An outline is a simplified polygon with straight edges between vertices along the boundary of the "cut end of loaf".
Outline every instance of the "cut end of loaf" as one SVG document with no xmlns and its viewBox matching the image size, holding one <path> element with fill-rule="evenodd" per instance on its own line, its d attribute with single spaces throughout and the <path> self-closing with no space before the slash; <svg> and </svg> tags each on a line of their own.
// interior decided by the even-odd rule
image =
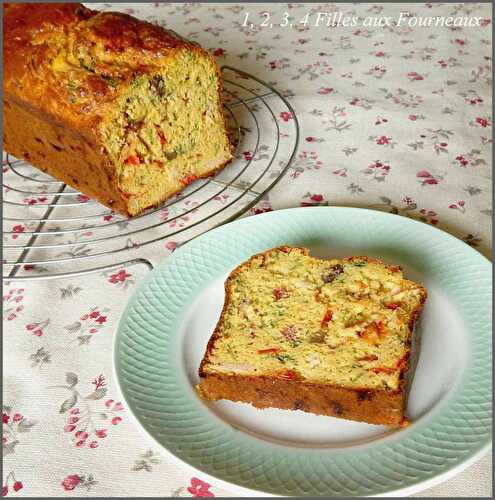
<svg viewBox="0 0 495 500">
<path fill-rule="evenodd" d="M 209 175 L 224 165 L 232 158 L 231 149 L 226 132 L 219 94 L 220 82 L 216 64 L 203 50 L 189 50 L 181 49 L 171 56 L 165 68 L 137 77 L 119 99 L 112 116 L 103 122 L 100 131 L 106 148 L 117 169 L 117 183 L 123 197 L 127 198 L 129 211 L 132 215 L 169 197 L 195 180 Z"/>
</svg>

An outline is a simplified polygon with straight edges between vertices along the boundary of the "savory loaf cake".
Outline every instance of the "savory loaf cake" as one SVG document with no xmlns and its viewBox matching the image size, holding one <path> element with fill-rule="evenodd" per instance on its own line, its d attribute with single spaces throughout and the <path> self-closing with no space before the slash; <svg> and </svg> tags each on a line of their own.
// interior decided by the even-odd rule
<svg viewBox="0 0 495 500">
<path fill-rule="evenodd" d="M 305 248 L 279 247 L 254 256 L 234 270 L 226 281 L 226 297 L 221 317 L 209 342 L 199 370 L 199 393 L 206 400 L 225 399 L 250 403 L 257 408 L 273 407 L 299 410 L 377 424 L 391 425 L 403 423 L 405 418 L 405 374 L 407 370 L 414 322 L 426 298 L 425 287 L 404 278 L 400 268 L 368 257 L 350 257 L 340 260 L 323 260 L 310 257 Z"/>
<path fill-rule="evenodd" d="M 4 12 L 4 149 L 113 209 L 127 215 L 134 215 L 169 198 L 197 178 L 208 176 L 225 165 L 232 157 L 226 130 L 220 97 L 221 81 L 218 68 L 212 56 L 198 45 L 186 41 L 160 27 L 120 13 L 94 11 L 75 3 L 55 4 L 32 3 L 28 4 L 5 4 Z"/>
</svg>

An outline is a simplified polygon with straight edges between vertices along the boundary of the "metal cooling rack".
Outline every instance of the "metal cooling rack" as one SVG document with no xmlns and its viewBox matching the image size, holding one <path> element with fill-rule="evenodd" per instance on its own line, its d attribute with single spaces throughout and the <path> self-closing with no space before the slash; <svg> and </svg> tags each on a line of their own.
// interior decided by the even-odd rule
<svg viewBox="0 0 495 500">
<path fill-rule="evenodd" d="M 4 154 L 3 167 L 3 230 L 4 267 L 3 278 L 7 280 L 31 280 L 57 278 L 106 271 L 134 264 L 142 264 L 152 268 L 148 247 L 153 243 L 162 244 L 170 249 L 208 230 L 237 218 L 256 204 L 284 175 L 294 158 L 299 140 L 299 126 L 294 110 L 285 97 L 270 85 L 243 71 L 226 66 L 222 70 L 224 84 L 224 100 L 229 131 L 235 150 L 235 159 L 230 165 L 213 177 L 196 181 L 179 194 L 160 206 L 131 219 L 127 219 L 83 195 L 69 186 L 48 176 L 25 162 Z"/>
</svg>

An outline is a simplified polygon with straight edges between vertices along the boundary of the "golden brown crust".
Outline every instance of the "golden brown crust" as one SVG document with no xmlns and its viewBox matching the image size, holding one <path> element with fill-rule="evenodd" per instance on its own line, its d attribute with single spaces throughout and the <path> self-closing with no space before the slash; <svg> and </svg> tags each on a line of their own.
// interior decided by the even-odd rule
<svg viewBox="0 0 495 500">
<path fill-rule="evenodd" d="M 46 118 L 59 119 L 65 124 L 70 123 L 92 136 L 94 127 L 105 113 L 107 106 L 117 98 L 121 91 L 110 83 L 108 77 L 117 78 L 123 81 L 122 88 L 140 74 L 148 73 L 150 69 L 163 66 L 164 61 L 176 51 L 186 48 L 212 57 L 197 45 L 183 40 L 165 29 L 121 13 L 93 11 L 77 3 L 61 4 L 38 3 L 24 4 L 6 4 L 4 14 L 4 95 L 30 105 Z M 61 49 L 71 63 L 84 65 L 84 55 L 91 56 L 91 71 L 80 72 L 85 92 L 76 103 L 68 101 L 64 84 L 46 61 L 52 60 Z"/>
<path fill-rule="evenodd" d="M 121 13 L 93 11 L 77 3 L 52 4 L 48 3 L 19 4 L 4 5 L 4 149 L 18 158 L 23 158 L 51 175 L 124 215 L 132 216 L 165 200 L 161 199 L 145 207 L 131 208 L 130 196 L 119 189 L 116 167 L 112 162 L 97 131 L 99 125 L 120 96 L 139 75 L 152 73 L 156 69 L 163 68 L 167 60 L 177 52 L 184 49 L 200 53 L 211 60 L 220 74 L 213 57 L 195 43 L 189 42 L 162 28 Z M 68 99 L 68 85 L 47 61 L 54 61 L 60 52 L 64 54 L 63 64 L 69 63 L 80 82 L 77 100 Z M 171 197 L 196 179 L 212 175 L 229 163 L 230 157 L 197 177 L 190 177 L 166 197 Z M 85 56 L 91 60 L 91 70 L 85 69 Z"/>
<path fill-rule="evenodd" d="M 128 216 L 127 206 L 118 189 L 112 166 L 106 157 L 98 151 L 98 145 L 93 138 L 87 138 L 72 129 L 50 123 L 31 113 L 16 103 L 7 99 L 4 103 L 4 149 L 18 158 L 25 160 L 74 188 L 97 200 L 104 205 Z M 30 127 L 24 127 L 24 123 L 29 123 Z"/>
<path fill-rule="evenodd" d="M 317 414 L 331 416 L 376 424 L 389 425 L 399 425 L 403 419 L 404 409 L 404 398 L 401 391 L 394 391 L 359 389 L 351 389 L 296 380 L 286 380 L 263 376 L 251 376 L 235 374 L 230 375 L 218 374 L 204 374 L 198 389 L 201 396 L 207 400 L 225 399 L 248 403 L 258 408 L 274 407 L 284 409 L 300 410 Z"/>
<path fill-rule="evenodd" d="M 366 388 L 348 388 L 316 383 L 300 379 L 295 373 L 287 373 L 291 377 L 283 376 L 259 376 L 236 374 L 223 374 L 207 372 L 206 368 L 231 300 L 231 284 L 236 275 L 251 265 L 252 261 L 259 258 L 263 259 L 272 252 L 279 251 L 289 252 L 296 251 L 308 255 L 310 250 L 302 247 L 280 246 L 255 255 L 235 268 L 230 274 L 225 283 L 225 296 L 224 305 L 218 323 L 208 343 L 198 371 L 200 379 L 197 389 L 200 396 L 206 400 L 226 399 L 248 403 L 258 408 L 274 407 L 284 409 L 298 409 L 312 413 L 383 425 L 407 425 L 406 406 L 407 389 L 405 375 L 409 367 L 410 345 L 415 322 L 427 297 L 426 289 L 421 286 L 422 297 L 408 324 L 409 332 L 405 354 L 400 364 L 400 381 L 398 390 L 377 390 Z M 342 259 L 346 261 L 360 260 L 384 265 L 393 272 L 401 271 L 399 267 L 386 264 L 380 260 L 364 256 L 355 256 Z"/>
</svg>

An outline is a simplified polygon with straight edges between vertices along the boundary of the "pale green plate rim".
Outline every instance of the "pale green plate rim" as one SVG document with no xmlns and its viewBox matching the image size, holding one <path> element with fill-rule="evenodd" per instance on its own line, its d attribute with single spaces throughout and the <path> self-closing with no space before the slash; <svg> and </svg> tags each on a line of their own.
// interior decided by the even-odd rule
<svg viewBox="0 0 495 500">
<path fill-rule="evenodd" d="M 418 490 L 466 464 L 490 446 L 492 425 L 491 406 L 491 263 L 475 250 L 447 233 L 423 223 L 408 218 L 371 210 L 345 207 L 306 207 L 275 211 L 236 221 L 202 235 L 180 248 L 147 276 L 129 302 L 122 316 L 114 343 L 114 360 L 117 379 L 129 409 L 148 434 L 180 460 L 209 476 L 245 489 L 287 496 L 368 496 Z M 445 291 L 456 303 L 471 332 L 469 361 L 455 392 L 425 418 L 378 444 L 355 448 L 331 450 L 300 449 L 267 442 L 240 432 L 213 415 L 197 397 L 180 373 L 173 334 L 178 328 L 187 305 L 204 286 L 256 252 L 285 243 L 298 244 L 332 237 L 351 242 L 358 237 L 375 244 L 377 249 L 388 241 L 405 250 L 407 241 L 418 253 L 427 252 L 429 268 L 445 286 Z M 421 249 L 421 244 L 428 245 L 430 250 Z"/>
</svg>

